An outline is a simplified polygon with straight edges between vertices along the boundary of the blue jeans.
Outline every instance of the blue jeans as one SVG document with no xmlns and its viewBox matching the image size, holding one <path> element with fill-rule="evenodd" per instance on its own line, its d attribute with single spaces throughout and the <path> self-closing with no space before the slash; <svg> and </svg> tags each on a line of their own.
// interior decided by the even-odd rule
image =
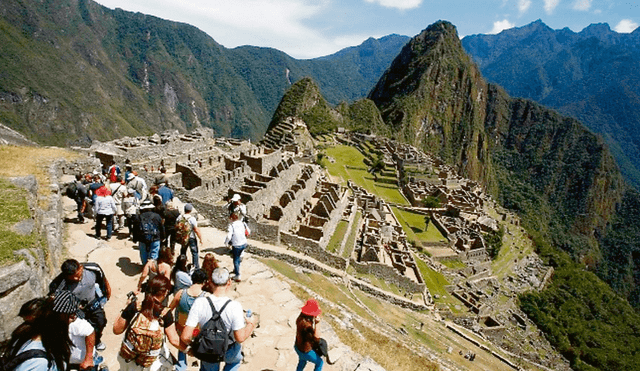
<svg viewBox="0 0 640 371">
<path fill-rule="evenodd" d="M 232 248 L 233 260 L 234 270 L 233 272 L 236 276 L 238 279 L 240 276 L 240 269 L 241 257 L 242 251 L 246 248 L 247 244 L 242 245 L 238 246 L 233 246 Z"/>
<path fill-rule="evenodd" d="M 315 364 L 314 371 L 321 371 L 323 367 L 323 359 L 313 350 L 308 351 L 310 352 L 305 353 L 301 352 L 295 345 L 294 348 L 299 358 L 299 361 L 297 366 L 296 371 L 303 371 L 307 363 L 307 362 L 311 362 Z"/>
<path fill-rule="evenodd" d="M 187 354 L 180 351 L 178 351 L 178 362 L 175 368 L 176 371 L 186 371 L 187 369 Z"/>
<path fill-rule="evenodd" d="M 101 234 L 101 226 L 103 218 L 106 222 L 107 235 L 107 239 L 111 238 L 112 234 L 113 224 L 113 215 L 96 214 L 96 223 L 95 228 L 96 234 L 95 234 L 97 238 L 100 238 Z"/>
<path fill-rule="evenodd" d="M 197 239 L 195 238 L 189 238 L 188 243 L 181 248 L 181 255 L 184 255 L 188 246 L 190 250 L 192 255 L 192 261 L 195 269 L 196 269 L 200 268 L 199 264 Z"/>
<path fill-rule="evenodd" d="M 142 264 L 145 265 L 149 259 L 157 259 L 159 254 L 160 246 L 160 240 L 155 240 L 149 244 L 143 241 L 139 241 L 139 251 Z"/>
<path fill-rule="evenodd" d="M 230 345 L 225 355 L 224 361 L 225 365 L 222 371 L 235 371 L 239 370 L 242 359 L 242 355 L 241 351 L 242 349 L 241 344 L 235 342 Z M 210 363 L 202 361 L 201 360 L 200 371 L 220 371 L 220 363 Z"/>
</svg>

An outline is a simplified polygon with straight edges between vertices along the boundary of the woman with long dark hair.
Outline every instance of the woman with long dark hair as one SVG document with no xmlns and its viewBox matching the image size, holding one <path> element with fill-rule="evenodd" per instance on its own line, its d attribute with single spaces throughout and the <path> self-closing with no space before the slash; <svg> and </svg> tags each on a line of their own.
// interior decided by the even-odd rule
<svg viewBox="0 0 640 371">
<path fill-rule="evenodd" d="M 149 280 L 158 275 L 164 275 L 167 279 L 171 279 L 172 268 L 173 264 L 173 255 L 169 247 L 164 247 L 160 249 L 157 261 L 153 259 L 147 261 L 144 267 L 139 280 L 137 289 L 136 294 L 142 292 L 143 284 L 146 278 L 149 277 Z"/>
<path fill-rule="evenodd" d="M 71 340 L 69 336 L 69 314 L 54 311 L 54 298 L 47 298 L 38 309 L 37 316 L 28 321 L 21 324 L 13 331 L 10 339 L 3 352 L 10 360 L 18 359 L 21 354 L 31 350 L 43 350 L 47 357 L 33 357 L 18 364 L 14 371 L 65 371 L 71 352 Z"/>
<path fill-rule="evenodd" d="M 320 321 L 318 317 L 321 313 L 318 303 L 315 299 L 309 299 L 301 309 L 301 312 L 296 321 L 297 330 L 294 348 L 299 358 L 296 371 L 303 371 L 308 361 L 315 364 L 314 371 L 321 371 L 323 367 L 324 362 L 320 355 L 315 352 L 314 348 L 316 348 L 320 340 L 320 335 L 318 325 Z"/>
<path fill-rule="evenodd" d="M 215 269 L 219 267 L 218 261 L 213 253 L 207 253 L 203 260 L 202 268 L 206 275 L 207 279 L 203 287 L 203 290 L 208 292 L 213 293 L 215 286 L 211 280 L 212 274 Z"/>
<path fill-rule="evenodd" d="M 174 285 L 174 294 L 181 290 L 190 287 L 192 284 L 192 279 L 190 273 L 190 264 L 188 263 L 188 259 L 186 255 L 182 254 L 177 258 L 173 269 L 171 273 L 171 279 Z"/>
<path fill-rule="evenodd" d="M 159 348 L 154 352 L 134 348 L 136 343 L 130 339 L 137 333 L 130 328 L 139 324 L 145 327 L 145 331 L 157 331 L 162 328 L 170 343 L 179 350 L 184 351 L 185 347 L 180 343 L 180 339 L 176 331 L 173 315 L 170 311 L 163 315 L 163 302 L 171 290 L 171 282 L 165 275 L 157 275 L 148 282 L 147 288 L 144 299 L 139 308 L 136 300 L 131 300 L 127 306 L 118 317 L 114 323 L 113 330 L 114 334 L 118 335 L 127 331 L 117 358 L 122 371 L 147 370 L 153 363 L 160 362 L 158 358 Z M 160 335 L 159 342 L 164 341 Z M 140 315 L 146 317 L 141 319 Z"/>
</svg>

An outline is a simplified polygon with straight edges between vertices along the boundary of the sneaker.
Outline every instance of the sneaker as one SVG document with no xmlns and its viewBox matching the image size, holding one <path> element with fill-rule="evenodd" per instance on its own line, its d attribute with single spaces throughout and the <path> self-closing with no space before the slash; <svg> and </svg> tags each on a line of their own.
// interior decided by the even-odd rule
<svg viewBox="0 0 640 371">
<path fill-rule="evenodd" d="M 234 281 L 239 283 L 240 281 L 241 283 L 241 279 L 239 275 L 235 276 L 233 278 Z"/>
<path fill-rule="evenodd" d="M 106 349 L 106 345 L 102 342 L 101 342 L 95 346 L 96 350 L 101 351 L 105 350 Z"/>
</svg>

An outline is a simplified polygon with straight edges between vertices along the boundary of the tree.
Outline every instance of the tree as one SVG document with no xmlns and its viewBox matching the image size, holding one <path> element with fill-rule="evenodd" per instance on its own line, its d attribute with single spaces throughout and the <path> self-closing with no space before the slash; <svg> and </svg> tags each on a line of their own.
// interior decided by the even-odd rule
<svg viewBox="0 0 640 371">
<path fill-rule="evenodd" d="M 379 180 L 378 179 L 378 174 L 382 173 L 385 169 L 384 155 L 381 153 L 377 153 L 376 157 L 373 162 L 370 169 L 369 170 L 370 173 L 374 175 L 375 181 Z"/>
</svg>

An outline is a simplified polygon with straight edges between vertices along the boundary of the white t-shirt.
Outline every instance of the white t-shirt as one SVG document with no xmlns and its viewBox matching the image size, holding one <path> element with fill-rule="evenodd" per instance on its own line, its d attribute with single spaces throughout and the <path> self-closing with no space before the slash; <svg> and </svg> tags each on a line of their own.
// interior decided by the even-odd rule
<svg viewBox="0 0 640 371">
<path fill-rule="evenodd" d="M 84 319 L 76 318 L 69 326 L 69 335 L 72 341 L 73 345 L 71 349 L 70 364 L 79 364 L 83 362 L 86 354 L 86 345 L 85 338 L 93 333 L 94 329 L 90 323 Z"/>
<path fill-rule="evenodd" d="M 233 223 L 229 224 L 228 228 L 228 232 L 223 245 L 227 245 L 230 241 L 232 246 L 241 246 L 247 244 L 247 240 L 246 236 L 245 231 L 250 231 L 247 225 L 243 222 L 239 220 L 235 220 Z"/>
<path fill-rule="evenodd" d="M 205 324 L 213 315 L 209 303 L 206 298 L 209 297 L 213 303 L 215 309 L 219 311 L 229 298 L 227 297 L 216 297 L 215 295 L 209 294 L 209 295 L 197 298 L 191 308 L 185 326 L 197 327 L 198 324 L 202 328 Z M 245 327 L 244 313 L 241 305 L 239 302 L 232 300 L 222 312 L 221 317 L 226 326 L 231 329 L 232 332 L 240 330 Z"/>
</svg>

